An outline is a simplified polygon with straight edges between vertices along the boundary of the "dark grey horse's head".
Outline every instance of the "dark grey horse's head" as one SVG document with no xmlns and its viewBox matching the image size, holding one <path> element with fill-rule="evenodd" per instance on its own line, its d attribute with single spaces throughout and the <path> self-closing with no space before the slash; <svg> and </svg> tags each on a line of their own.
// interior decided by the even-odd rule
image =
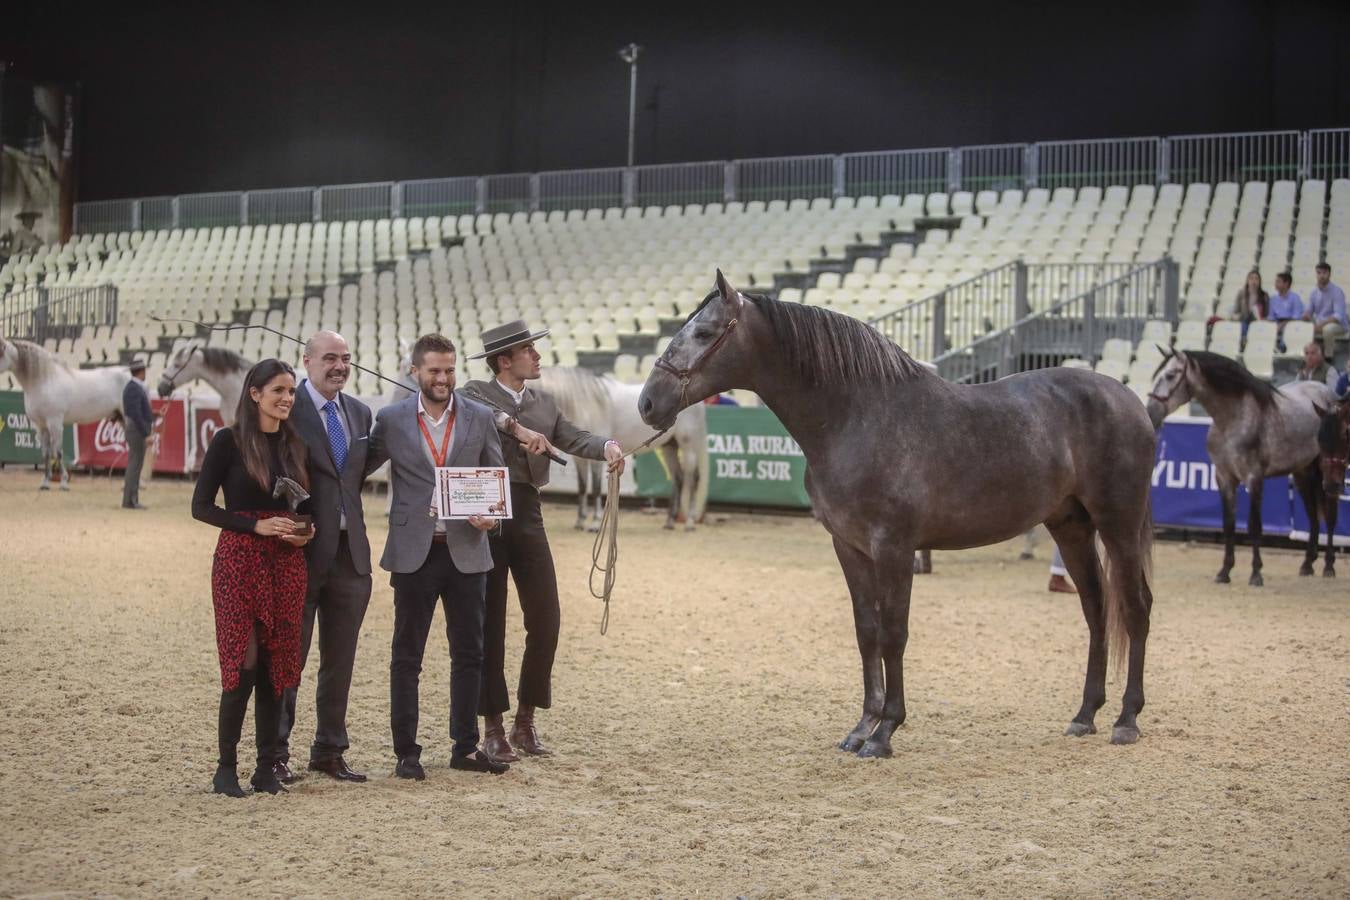
<svg viewBox="0 0 1350 900">
<path fill-rule="evenodd" d="M 735 387 L 746 371 L 748 340 L 745 329 L 737 327 L 753 306 L 726 279 L 719 268 L 716 275 L 716 288 L 690 317 L 673 339 L 647 380 L 638 401 L 640 415 L 647 424 L 662 430 L 670 428 L 682 409 L 725 390 Z"/>
<path fill-rule="evenodd" d="M 1330 497 L 1340 497 L 1344 491 L 1347 466 L 1350 461 L 1350 402 L 1342 402 L 1327 409 L 1314 405 L 1321 418 L 1318 435 L 1322 479 L 1325 492 Z"/>
</svg>

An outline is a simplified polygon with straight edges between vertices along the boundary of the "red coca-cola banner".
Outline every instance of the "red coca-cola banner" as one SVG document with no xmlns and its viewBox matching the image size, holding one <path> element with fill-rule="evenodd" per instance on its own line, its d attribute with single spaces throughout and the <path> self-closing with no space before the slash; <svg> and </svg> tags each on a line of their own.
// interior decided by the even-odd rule
<svg viewBox="0 0 1350 900">
<path fill-rule="evenodd" d="M 199 471 L 205 456 L 206 451 L 215 433 L 225 426 L 219 408 L 199 406 L 194 405 L 191 410 L 194 457 L 193 471 Z"/>
<path fill-rule="evenodd" d="M 184 401 L 177 399 L 151 399 L 151 406 L 157 422 L 154 434 L 155 472 L 177 474 L 188 473 L 188 411 Z M 77 466 L 102 469 L 125 469 L 128 455 L 123 423 L 106 419 L 96 423 L 79 424 L 75 429 Z"/>
</svg>

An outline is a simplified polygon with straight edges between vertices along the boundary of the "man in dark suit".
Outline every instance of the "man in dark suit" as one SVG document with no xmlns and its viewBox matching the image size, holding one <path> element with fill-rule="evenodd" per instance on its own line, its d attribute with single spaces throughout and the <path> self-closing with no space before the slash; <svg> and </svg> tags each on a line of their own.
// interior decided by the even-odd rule
<svg viewBox="0 0 1350 900">
<path fill-rule="evenodd" d="M 455 345 L 445 337 L 433 334 L 420 337 L 412 349 L 412 374 L 420 389 L 415 395 L 381 409 L 371 435 L 367 472 L 389 460 L 392 498 L 389 534 L 380 566 L 391 572 L 395 609 L 390 672 L 391 725 L 398 778 L 424 779 L 417 740 L 419 679 L 426 642 L 438 600 L 444 605 L 451 660 L 450 735 L 454 741 L 451 768 L 500 774 L 509 768 L 478 749 L 477 713 L 482 673 L 486 574 L 493 566 L 486 533 L 497 520 L 478 516 L 463 520 L 439 519 L 433 506 L 435 467 L 503 467 L 502 452 L 492 411 L 475 401 L 455 393 Z"/>
<path fill-rule="evenodd" d="M 483 332 L 484 351 L 470 358 L 486 360 L 495 377 L 489 381 L 470 381 L 464 391 L 498 410 L 499 428 L 516 438 L 503 441 L 503 454 L 510 471 L 513 516 L 490 541 L 494 566 L 488 578 L 483 689 L 480 706 L 485 719 L 484 749 L 497 759 L 517 761 L 516 750 L 531 756 L 548 756 L 553 752 L 540 742 L 534 720 L 534 709 L 551 707 L 551 674 L 560 631 L 560 607 L 556 575 L 540 507 L 539 488 L 548 483 L 550 463 L 546 453 L 554 447 L 574 456 L 606 460 L 615 471 L 623 472 L 624 454 L 617 442 L 580 430 L 563 416 L 552 396 L 528 387 L 526 382 L 540 378 L 540 356 L 533 343 L 550 332 L 532 332 L 524 321 L 514 321 Z M 518 705 L 508 743 L 502 715 L 511 707 L 504 670 L 506 614 L 508 573 L 513 578 L 523 614 L 526 635 L 517 696 Z"/>
<path fill-rule="evenodd" d="M 139 503 L 139 489 L 146 452 L 153 436 L 153 416 L 145 384 L 146 362 L 138 358 L 133 360 L 129 368 L 132 378 L 124 388 L 122 404 L 125 438 L 128 450 L 128 461 L 124 476 L 124 485 L 122 507 L 128 509 L 146 509 Z"/>
<path fill-rule="evenodd" d="M 350 375 L 351 354 L 344 337 L 332 331 L 319 331 L 307 341 L 302 361 L 308 376 L 297 391 L 291 418 L 308 449 L 311 504 L 316 534 L 305 548 L 308 576 L 308 586 L 302 626 L 302 668 L 308 655 L 317 617 L 320 659 L 315 702 L 317 727 L 307 768 L 341 781 L 365 782 L 366 776 L 350 769 L 342 756 L 349 746 L 345 720 L 358 638 L 372 589 L 370 550 L 364 523 L 361 488 L 367 473 L 367 458 L 372 417 L 367 405 L 342 392 Z M 295 720 L 296 689 L 285 693 L 274 766 L 278 779 L 287 784 L 298 777 L 289 769 L 289 736 Z"/>
</svg>

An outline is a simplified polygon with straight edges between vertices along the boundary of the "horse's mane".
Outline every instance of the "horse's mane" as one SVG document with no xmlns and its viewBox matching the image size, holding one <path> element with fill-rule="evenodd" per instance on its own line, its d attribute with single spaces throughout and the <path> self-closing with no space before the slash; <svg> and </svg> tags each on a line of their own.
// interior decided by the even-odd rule
<svg viewBox="0 0 1350 900">
<path fill-rule="evenodd" d="M 555 366 L 542 369 L 539 389 L 549 394 L 555 399 L 564 415 L 582 428 L 593 430 L 606 428 L 610 418 L 611 401 L 605 377 L 583 368 Z"/>
<path fill-rule="evenodd" d="M 50 367 L 57 366 L 70 370 L 70 366 L 37 344 L 23 340 L 13 339 L 9 341 L 16 351 L 16 358 L 13 365 L 15 376 L 21 381 L 26 381 L 31 377 L 35 377 Z"/>
<path fill-rule="evenodd" d="M 924 367 L 878 331 L 860 320 L 818 307 L 777 301 L 760 294 L 741 292 L 768 320 L 776 341 L 790 366 L 812 387 L 863 386 L 899 382 L 926 374 Z M 714 299 L 720 296 L 719 291 L 712 291 L 689 318 L 693 318 Z"/>
<path fill-rule="evenodd" d="M 1244 367 L 1233 359 L 1212 352 L 1184 350 L 1187 358 L 1195 362 L 1210 388 L 1220 395 L 1235 397 L 1252 395 L 1262 407 L 1274 406 L 1276 399 L 1275 389 L 1268 383 L 1255 377 Z"/>
<path fill-rule="evenodd" d="M 237 352 L 221 347 L 201 346 L 198 351 L 201 354 L 204 366 L 213 372 L 224 375 L 239 371 L 247 371 L 253 365 L 250 361 Z"/>
</svg>

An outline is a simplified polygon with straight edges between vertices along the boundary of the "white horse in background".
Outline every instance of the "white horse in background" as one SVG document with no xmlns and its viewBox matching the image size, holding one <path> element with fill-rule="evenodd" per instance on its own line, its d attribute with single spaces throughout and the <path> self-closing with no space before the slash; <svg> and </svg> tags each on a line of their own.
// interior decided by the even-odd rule
<svg viewBox="0 0 1350 900">
<path fill-rule="evenodd" d="M 113 366 L 82 370 L 73 368 L 40 346 L 27 341 L 0 339 L 0 372 L 12 371 L 23 390 L 25 411 L 30 423 L 38 432 L 44 471 L 40 490 L 50 490 L 51 473 L 59 466 L 61 490 L 69 490 L 70 475 L 63 457 L 62 436 L 64 425 L 98 422 L 122 411 L 122 394 L 131 376 L 126 366 Z"/>
<path fill-rule="evenodd" d="M 641 420 L 637 401 L 644 385 L 623 383 L 607 375 L 599 375 L 582 367 L 555 367 L 543 368 L 538 387 L 554 398 L 564 416 L 582 429 L 614 439 L 626 450 L 638 446 L 651 437 L 654 431 Z M 687 531 L 693 531 L 705 508 L 709 481 L 706 407 L 697 403 L 680 412 L 673 429 L 647 449 L 659 451 L 673 483 L 665 528 L 673 529 L 678 513 L 684 511 Z M 604 462 L 575 458 L 578 481 L 578 516 L 576 527 L 597 531 L 602 508 L 602 486 L 605 481 Z M 590 483 L 590 497 L 594 498 L 591 524 L 586 524 L 588 474 Z"/>
<path fill-rule="evenodd" d="M 246 376 L 254 363 L 234 351 L 219 347 L 206 346 L 201 340 L 193 340 L 181 346 L 170 357 L 157 389 L 161 398 L 168 398 L 175 389 L 198 379 L 206 381 L 220 396 L 220 413 L 225 427 L 233 425 Z"/>
</svg>

